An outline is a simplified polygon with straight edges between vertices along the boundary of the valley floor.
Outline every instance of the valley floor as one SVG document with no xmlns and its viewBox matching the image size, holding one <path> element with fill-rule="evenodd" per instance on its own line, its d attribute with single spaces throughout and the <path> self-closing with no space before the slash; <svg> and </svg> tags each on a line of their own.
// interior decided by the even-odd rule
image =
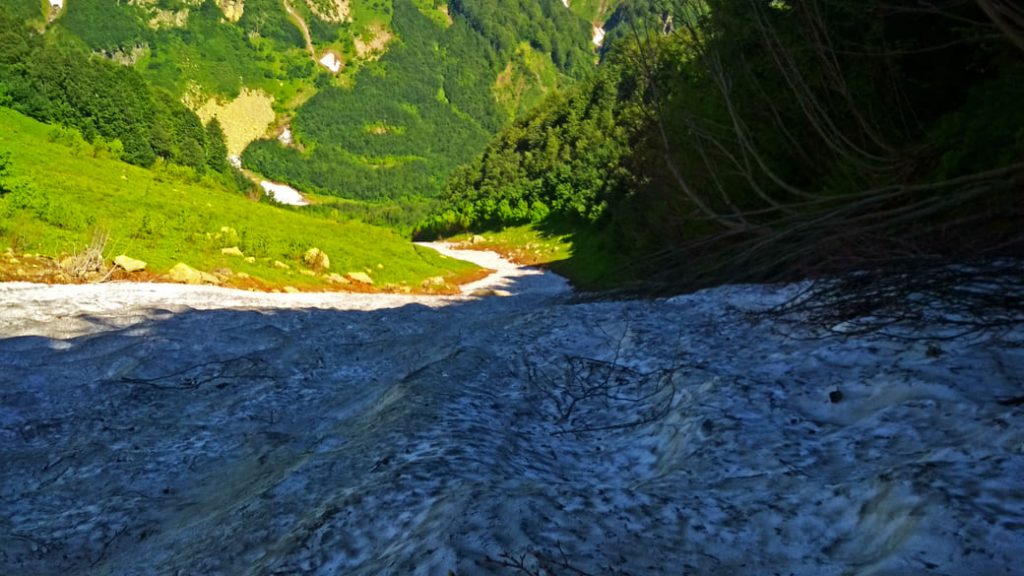
<svg viewBox="0 0 1024 576">
<path fill-rule="evenodd" d="M 782 301 L 795 287 L 730 286 L 672 299 L 575 303 L 558 277 L 507 269 L 499 284 L 475 288 L 507 290 L 509 297 L 435 297 L 388 295 L 253 294 L 206 287 L 136 284 L 89 286 L 0 285 L 0 574 L 516 574 L 548 567 L 549 573 L 630 574 L 1019 574 L 1024 548 L 1024 394 L 1024 329 L 975 339 L 900 341 L 879 335 L 835 339 L 768 322 L 751 323 L 745 311 Z"/>
</svg>

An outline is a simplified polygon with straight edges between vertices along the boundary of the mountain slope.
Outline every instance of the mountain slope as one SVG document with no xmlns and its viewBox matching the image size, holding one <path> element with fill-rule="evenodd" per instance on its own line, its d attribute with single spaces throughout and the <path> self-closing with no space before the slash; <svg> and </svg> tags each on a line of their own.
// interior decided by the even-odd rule
<svg viewBox="0 0 1024 576">
<path fill-rule="evenodd" d="M 452 0 L 139 0 L 117 3 L 102 0 L 71 0 L 49 27 L 47 36 L 61 45 L 76 45 L 136 69 L 148 82 L 183 100 L 206 120 L 218 116 L 235 153 L 255 138 L 266 136 L 244 158 L 246 166 L 309 191 L 352 198 L 377 200 L 436 195 L 451 168 L 476 154 L 491 135 L 553 91 L 589 74 L 596 60 L 591 21 L 558 0 Z M 259 105 L 261 121 L 226 111 L 239 96 Z M 609 11 L 612 4 L 584 8 L 588 16 Z M 293 137 L 280 144 L 275 138 L 283 132 Z M 271 109 L 277 117 L 266 121 Z"/>
<path fill-rule="evenodd" d="M 97 231 L 109 235 L 104 255 L 109 259 L 121 253 L 147 261 L 150 274 L 161 274 L 180 261 L 210 273 L 218 272 L 225 283 L 246 286 L 280 286 L 285 284 L 304 289 L 331 288 L 323 273 L 369 273 L 377 290 L 419 289 L 426 278 L 441 276 L 452 282 L 473 273 L 474 267 L 414 246 L 392 232 L 355 222 L 337 221 L 246 199 L 209 176 L 199 178 L 193 170 L 159 162 L 153 170 L 118 162 L 100 142 L 88 144 L 76 132 L 39 123 L 0 106 L 0 246 L 22 253 L 40 254 L 56 259 L 83 251 Z M 330 258 L 330 268 L 311 275 L 303 258 L 306 250 L 317 246 Z M 17 272 L 18 264 L 3 267 L 2 280 L 32 278 Z M 222 253 L 222 248 L 238 247 L 248 258 Z"/>
<path fill-rule="evenodd" d="M 630 2 L 614 15 L 605 67 L 596 77 L 539 106 L 501 132 L 480 157 L 453 172 L 440 207 L 424 228 L 442 234 L 532 223 L 543 230 L 594 240 L 598 259 L 631 272 L 619 276 L 653 279 L 671 291 L 714 283 L 790 279 L 866 269 L 894 274 L 904 284 L 885 288 L 904 297 L 921 285 L 907 270 L 1024 255 L 1024 216 L 1019 199 L 1024 177 L 1024 71 L 1020 56 L 1021 34 L 1010 27 L 989 38 L 998 26 L 982 8 L 972 3 L 939 6 L 918 15 L 879 1 L 859 7 L 843 2 L 707 2 L 698 12 L 677 1 Z M 935 279 L 936 290 L 957 283 Z"/>
</svg>

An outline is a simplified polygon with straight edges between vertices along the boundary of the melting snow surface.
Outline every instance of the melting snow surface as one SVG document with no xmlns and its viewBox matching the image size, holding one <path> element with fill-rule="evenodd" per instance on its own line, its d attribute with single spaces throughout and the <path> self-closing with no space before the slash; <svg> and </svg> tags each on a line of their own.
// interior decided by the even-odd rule
<svg viewBox="0 0 1024 576">
<path fill-rule="evenodd" d="M 1019 574 L 1024 550 L 1024 383 L 1024 330 L 949 341 L 923 327 L 910 342 L 878 335 L 825 338 L 798 327 L 749 322 L 747 311 L 784 301 L 800 287 L 732 286 L 665 300 L 571 302 L 551 276 L 493 261 L 512 297 L 472 298 L 353 294 L 255 294 L 209 287 L 148 284 L 57 286 L 0 283 L 0 574 L 515 574 L 500 563 L 522 558 L 527 571 L 565 559 L 583 573 L 738 575 L 787 574 Z"/>
<path fill-rule="evenodd" d="M 339 73 L 342 64 L 337 55 L 332 52 L 329 52 L 320 58 L 319 63 L 325 67 L 333 73 Z"/>
<path fill-rule="evenodd" d="M 278 137 L 278 139 L 283 145 L 289 146 L 293 144 L 293 134 L 289 126 L 284 128 L 284 129 Z"/>
<path fill-rule="evenodd" d="M 55 7 L 59 9 L 62 9 L 64 4 L 64 0 L 49 0 L 49 4 L 51 7 Z"/>
<path fill-rule="evenodd" d="M 603 43 L 606 32 L 601 26 L 593 25 L 593 32 L 592 41 L 595 46 L 600 47 Z"/>
<path fill-rule="evenodd" d="M 299 191 L 292 187 L 284 184 L 275 183 L 267 180 L 261 180 L 260 185 L 266 193 L 270 195 L 278 202 L 282 204 L 297 206 L 304 206 L 310 204 Z"/>
</svg>

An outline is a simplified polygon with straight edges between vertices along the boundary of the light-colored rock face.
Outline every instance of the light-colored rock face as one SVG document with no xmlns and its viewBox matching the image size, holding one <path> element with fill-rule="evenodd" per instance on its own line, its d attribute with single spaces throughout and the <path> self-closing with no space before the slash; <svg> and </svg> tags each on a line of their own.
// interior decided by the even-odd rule
<svg viewBox="0 0 1024 576">
<path fill-rule="evenodd" d="M 306 250 L 303 256 L 303 260 L 307 266 L 316 270 L 326 270 L 330 268 L 330 260 L 327 254 L 320 249 L 315 247 Z"/>
<path fill-rule="evenodd" d="M 237 98 L 229 101 L 224 101 L 212 98 L 204 101 L 197 94 L 190 94 L 186 99 L 186 103 L 196 108 L 196 112 L 204 124 L 214 118 L 218 119 L 224 131 L 229 157 L 239 157 L 249 143 L 264 136 L 274 121 L 273 98 L 261 90 L 243 89 Z M 203 102 L 196 107 L 196 101 Z"/>
<path fill-rule="evenodd" d="M 244 0 L 217 0 L 217 4 L 228 21 L 235 22 L 239 21 L 244 14 Z"/>
<path fill-rule="evenodd" d="M 216 285 L 221 283 L 220 279 L 215 275 L 197 270 L 184 263 L 179 262 L 168 271 L 167 276 L 171 281 L 176 282 L 193 285 L 206 284 Z"/>
<path fill-rule="evenodd" d="M 187 25 L 189 17 L 189 9 L 184 9 L 176 11 L 155 8 L 148 22 L 149 27 L 154 29 L 169 28 L 181 28 Z"/>
<path fill-rule="evenodd" d="M 239 247 L 235 246 L 230 247 L 226 247 L 221 249 L 221 254 L 242 257 L 244 257 L 244 254 Z"/>
<path fill-rule="evenodd" d="M 356 50 L 358 56 L 363 59 L 373 59 L 378 58 L 384 54 L 390 41 L 393 39 L 393 34 L 387 29 L 379 25 L 372 25 L 363 36 L 359 36 L 354 39 L 354 43 Z"/>
<path fill-rule="evenodd" d="M 135 259 L 123 254 L 114 258 L 113 262 L 117 266 L 130 273 L 144 270 L 148 264 L 141 260 Z"/>
<path fill-rule="evenodd" d="M 515 574 L 487 559 L 520 558 L 533 573 L 545 559 L 562 559 L 586 574 L 694 574 L 751 576 L 769 574 L 1017 574 L 1022 553 L 1024 434 L 1019 376 L 1024 370 L 1024 329 L 951 341 L 924 325 L 908 340 L 874 335 L 827 339 L 798 326 L 751 322 L 746 312 L 784 302 L 802 287 L 728 287 L 670 299 L 571 303 L 563 283 L 531 270 L 491 287 L 512 296 L 480 299 L 390 295 L 252 294 L 203 286 L 119 285 L 58 286 L 0 285 L 0 574 L 328 574 Z"/>
<path fill-rule="evenodd" d="M 369 285 L 373 285 L 374 283 L 373 279 L 365 272 L 348 272 L 345 276 L 348 280 L 362 284 Z"/>
<path fill-rule="evenodd" d="M 338 23 L 343 23 L 349 19 L 350 9 L 349 0 L 306 0 L 306 3 L 311 11 L 319 18 L 327 22 Z"/>
</svg>

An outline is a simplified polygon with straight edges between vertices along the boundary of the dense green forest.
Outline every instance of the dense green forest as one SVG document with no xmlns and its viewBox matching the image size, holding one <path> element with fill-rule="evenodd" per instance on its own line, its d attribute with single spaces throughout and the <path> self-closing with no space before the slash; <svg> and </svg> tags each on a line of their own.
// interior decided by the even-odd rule
<svg viewBox="0 0 1024 576">
<path fill-rule="evenodd" d="M 510 96 L 507 108 L 501 105 L 499 75 L 511 63 L 529 59 L 529 54 L 543 54 L 553 68 L 548 75 L 552 90 L 593 72 L 596 57 L 589 40 L 589 25 L 569 11 L 557 0 L 518 0 L 513 7 L 493 0 L 465 0 L 449 3 L 450 24 L 429 17 L 410 0 L 395 0 L 391 24 L 399 38 L 379 63 L 360 69 L 352 87 L 327 86 L 298 110 L 292 126 L 297 139 L 309 149 L 304 153 L 270 139 L 252 144 L 243 157 L 244 164 L 273 178 L 290 182 L 302 189 L 357 199 L 382 200 L 436 196 L 453 167 L 470 159 L 517 111 L 534 106 L 544 96 L 543 92 L 530 92 L 525 102 Z M 543 65 L 523 64 L 521 75 L 543 76 Z"/>
<path fill-rule="evenodd" d="M 226 102 L 248 89 L 272 100 L 277 129 L 290 122 L 296 143 L 283 146 L 269 131 L 242 156 L 245 167 L 313 193 L 381 203 L 404 199 L 415 205 L 438 194 L 453 167 L 472 159 L 498 130 L 542 101 L 545 96 L 593 74 L 599 52 L 590 40 L 593 23 L 611 14 L 622 1 L 580 2 L 568 10 L 561 0 L 354 0 L 343 5 L 317 0 L 249 0 L 234 7 L 215 0 L 147 0 L 127 3 L 102 0 L 75 0 L 45 22 L 35 2 L 17 0 L 16 21 L 32 21 L 49 43 L 78 46 L 81 51 L 131 67 L 151 86 L 164 90 L 197 110 L 211 99 Z M 329 54 L 338 59 L 340 69 L 332 72 L 316 61 Z M 236 116 L 224 126 L 230 137 L 238 132 Z"/>
<path fill-rule="evenodd" d="M 159 159 L 190 167 L 200 174 L 210 169 L 224 175 L 227 181 L 235 182 L 237 178 L 225 160 L 223 132 L 214 121 L 205 127 L 196 115 L 168 92 L 151 86 L 133 69 L 102 59 L 94 58 L 76 42 L 57 42 L 38 33 L 0 7 L 0 105 L 10 107 L 43 122 L 73 127 L 105 154 L 140 166 L 150 166 Z"/>
<path fill-rule="evenodd" d="M 678 2 L 630 17 L 627 6 L 615 16 L 622 21 L 600 74 L 563 95 L 557 95 L 503 131 L 482 156 L 456 171 L 446 186 L 442 206 L 420 228 L 423 236 L 492 229 L 529 222 L 553 231 L 574 231 L 606 258 L 610 268 L 628 268 L 627 276 L 655 277 L 677 285 L 719 281 L 784 279 L 884 263 L 958 260 L 1021 252 L 1024 225 L 1021 190 L 1024 177 L 1024 47 L 1020 8 L 996 1 L 956 2 L 907 7 L 891 2 L 712 0 L 701 3 Z"/>
</svg>

